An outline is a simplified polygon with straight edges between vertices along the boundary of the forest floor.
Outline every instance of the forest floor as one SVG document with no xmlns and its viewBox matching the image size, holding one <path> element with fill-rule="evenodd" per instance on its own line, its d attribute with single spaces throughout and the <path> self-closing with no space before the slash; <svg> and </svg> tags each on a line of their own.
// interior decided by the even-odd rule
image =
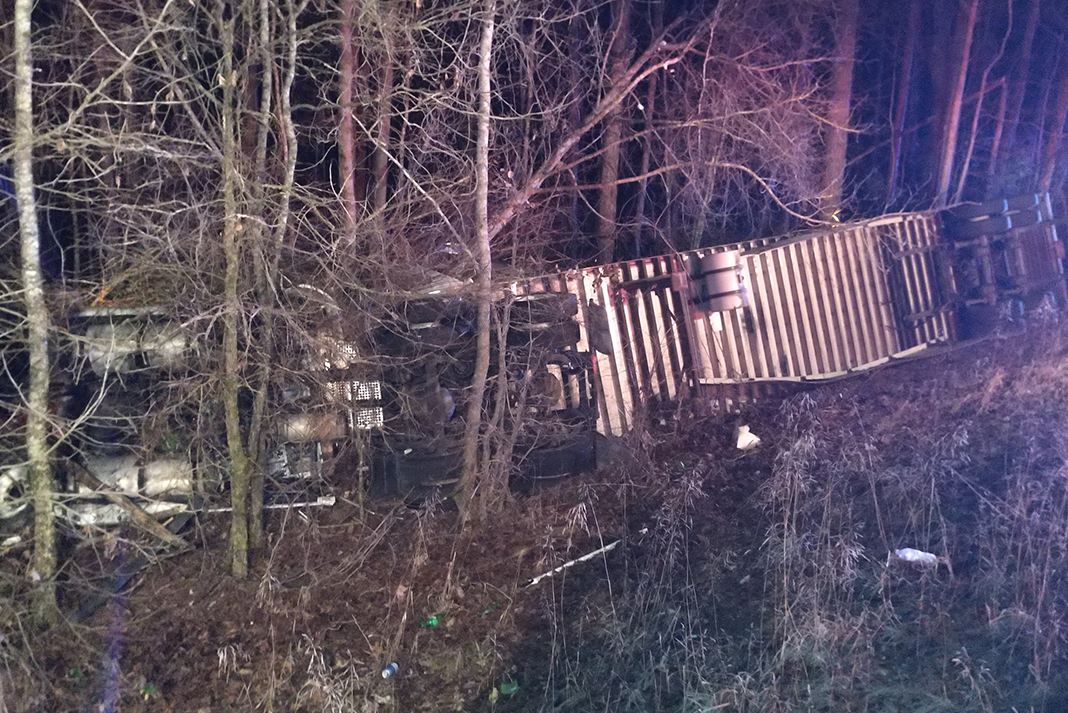
<svg viewBox="0 0 1068 713">
<path fill-rule="evenodd" d="M 414 509 L 382 502 L 361 513 L 340 473 L 335 507 L 271 514 L 267 555 L 246 582 L 226 576 L 225 515 L 203 517 L 196 528 L 197 551 L 162 560 L 83 625 L 30 634 L 7 616 L 0 651 L 0 711 L 317 711 L 366 713 L 392 711 L 1068 711 L 1068 336 L 1052 327 L 987 342 L 805 391 L 785 401 L 746 406 L 742 414 L 716 418 L 681 407 L 615 446 L 613 462 L 598 473 L 512 500 L 465 534 L 458 534 L 456 512 L 443 506 Z M 81 548 L 65 576 L 84 592 L 131 552 L 128 544 L 104 540 Z M 529 587 L 530 578 L 617 540 L 618 547 Z M 904 546 L 937 554 L 935 566 L 908 564 L 889 555 Z M 744 422 L 764 440 L 754 451 L 736 450 L 733 429 Z M 383 679 L 381 670 L 392 662 L 397 674 Z"/>
</svg>

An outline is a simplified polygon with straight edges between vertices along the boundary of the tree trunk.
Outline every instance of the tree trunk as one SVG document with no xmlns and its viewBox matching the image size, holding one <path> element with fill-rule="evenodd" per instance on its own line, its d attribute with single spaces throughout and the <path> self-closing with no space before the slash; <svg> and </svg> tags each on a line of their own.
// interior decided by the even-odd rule
<svg viewBox="0 0 1068 713">
<path fill-rule="evenodd" d="M 1002 79 L 999 104 L 995 127 L 987 169 L 986 184 L 987 198 L 992 187 L 992 179 L 996 174 L 999 163 L 1006 119 L 1008 93 L 1009 89 L 1008 83 Z"/>
<path fill-rule="evenodd" d="M 375 145 L 373 161 L 374 187 L 374 211 L 380 218 L 386 204 L 388 195 L 388 151 L 392 118 L 392 110 L 394 67 L 391 46 L 387 37 L 385 50 L 382 63 L 378 101 L 377 134 L 375 138 Z"/>
<path fill-rule="evenodd" d="M 1005 128 L 1005 147 L 1006 153 L 1010 152 L 1015 145 L 1017 130 L 1021 116 L 1027 87 L 1033 44 L 1040 18 L 1041 0 L 1030 0 L 1031 3 L 1015 67 L 1015 79 L 1011 84 L 1009 97 L 1007 101 L 1007 116 Z"/>
<path fill-rule="evenodd" d="M 646 175 L 650 169 L 653 138 L 651 134 L 658 75 L 654 73 L 649 79 L 644 110 L 645 121 L 639 175 L 645 176 L 640 183 L 635 210 L 634 232 L 634 258 L 640 258 L 642 253 L 642 246 L 645 223 L 645 212 L 649 179 Z"/>
<path fill-rule="evenodd" d="M 1052 115 L 1050 128 L 1045 134 L 1045 141 L 1043 146 L 1038 185 L 1039 192 L 1046 193 L 1050 191 L 1057 163 L 1057 156 L 1065 126 L 1066 118 L 1068 111 L 1068 47 L 1062 43 L 1061 60 L 1060 82 Z"/>
<path fill-rule="evenodd" d="M 623 126 L 623 117 L 618 103 L 605 119 L 605 127 L 602 136 L 602 150 L 599 195 L 597 209 L 597 235 L 598 262 L 611 262 L 614 256 L 617 225 L 618 180 Z M 608 72 L 609 86 L 616 84 L 626 68 L 629 31 L 630 0 L 615 0 L 616 20 L 609 51 Z"/>
<path fill-rule="evenodd" d="M 48 395 L 50 380 L 48 345 L 50 318 L 45 300 L 40 254 L 40 235 L 37 214 L 32 162 L 34 134 L 32 92 L 33 78 L 31 47 L 31 22 L 32 0 L 14 0 L 14 31 L 15 69 L 14 92 L 15 130 L 13 138 L 13 167 L 19 226 L 21 257 L 21 279 L 26 315 L 28 353 L 30 362 L 29 383 L 26 395 L 26 455 L 30 473 L 34 513 L 34 548 L 30 565 L 32 578 L 35 582 L 34 616 L 41 625 L 52 625 L 57 619 L 55 574 L 57 561 L 53 507 L 53 482 L 48 443 Z"/>
<path fill-rule="evenodd" d="M 839 0 L 836 33 L 836 56 L 831 78 L 832 91 L 827 116 L 827 128 L 825 136 L 825 154 L 822 182 L 824 194 L 821 203 L 821 215 L 828 220 L 841 206 L 843 192 L 852 98 L 852 85 L 855 60 L 859 5 L 859 0 Z"/>
<path fill-rule="evenodd" d="M 354 99 L 353 92 L 356 79 L 354 30 L 357 0 L 343 0 L 341 7 L 341 54 L 338 80 L 339 84 L 339 108 L 340 112 L 338 140 L 339 148 L 339 168 L 341 185 L 342 203 L 347 222 L 346 246 L 351 249 L 358 212 L 357 173 L 361 171 L 362 151 L 358 151 L 354 128 Z"/>
<path fill-rule="evenodd" d="M 989 85 L 989 77 L 994 67 L 1000 62 L 1008 42 L 1011 31 L 1011 20 L 1006 27 L 998 50 L 985 67 L 981 75 L 980 84 L 971 123 L 968 146 L 966 150 L 961 168 L 957 189 L 953 199 L 953 203 L 960 203 L 963 197 L 978 136 L 978 130 L 983 106 Z M 1004 83 L 1004 79 L 1000 79 L 999 83 Z M 997 82 L 990 89 L 996 88 Z"/>
<path fill-rule="evenodd" d="M 253 553 L 264 547 L 264 472 L 260 466 L 265 436 L 264 432 L 274 349 L 274 270 L 277 260 L 273 253 L 279 249 L 272 241 L 268 242 L 265 237 L 269 232 L 262 227 L 260 221 L 252 221 L 253 244 L 258 248 L 257 273 L 257 295 L 262 325 L 258 347 L 259 353 L 251 420 L 247 442 L 250 467 L 249 528 L 249 547 Z M 271 5 L 269 0 L 258 0 L 260 74 L 260 104 L 257 116 L 256 148 L 253 175 L 251 183 L 256 214 L 265 218 L 272 212 L 266 200 L 265 186 L 271 185 L 267 173 L 267 152 L 272 110 L 274 57 L 271 48 Z"/>
<path fill-rule="evenodd" d="M 955 154 L 965 88 L 971 55 L 971 48 L 978 11 L 978 0 L 970 0 L 961 20 L 959 36 L 959 62 L 956 66 L 950 94 L 943 117 L 939 155 L 939 164 L 935 202 L 938 207 L 946 205 L 954 168 Z"/>
<path fill-rule="evenodd" d="M 248 576 L 249 554 L 249 534 L 248 507 L 250 488 L 251 466 L 243 442 L 238 403 L 241 375 L 241 362 L 238 347 L 238 328 L 242 311 L 239 290 L 241 251 L 237 238 L 241 227 L 237 192 L 240 186 L 237 164 L 236 117 L 235 94 L 237 78 L 233 65 L 234 37 L 234 20 L 221 20 L 222 46 L 220 82 L 223 86 L 221 111 L 223 202 L 223 250 L 225 265 L 222 321 L 223 329 L 223 368 L 221 393 L 228 450 L 231 462 L 230 484 L 232 509 L 230 534 L 231 570 L 234 577 L 242 579 Z M 218 17 L 224 16 L 220 7 Z"/>
<path fill-rule="evenodd" d="M 891 129 L 891 154 L 888 181 L 888 203 L 892 204 L 896 198 L 900 174 L 902 146 L 907 115 L 912 78 L 912 71 L 919 28 L 920 0 L 911 0 L 906 35 L 904 51 L 895 97 L 894 119 Z"/>
<path fill-rule="evenodd" d="M 466 422 L 463 446 L 460 494 L 461 520 L 467 522 L 478 482 L 479 469 L 478 448 L 482 419 L 482 408 L 490 362 L 492 279 L 489 224 L 488 220 L 489 142 L 491 114 L 491 58 L 495 25 L 496 0 L 485 0 L 478 69 L 479 93 L 475 166 L 475 223 L 476 233 L 474 251 L 477 273 L 476 280 L 478 307 L 475 369 L 465 414 Z"/>
</svg>

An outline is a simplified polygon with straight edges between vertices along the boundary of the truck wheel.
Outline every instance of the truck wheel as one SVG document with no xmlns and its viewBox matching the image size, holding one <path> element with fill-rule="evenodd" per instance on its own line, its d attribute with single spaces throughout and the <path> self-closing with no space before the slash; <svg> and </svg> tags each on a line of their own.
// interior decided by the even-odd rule
<svg viewBox="0 0 1068 713">
<path fill-rule="evenodd" d="M 540 325 L 560 323 L 571 320 L 578 312 L 577 296 L 569 293 L 548 292 L 516 296 L 510 311 L 510 318 L 513 325 Z"/>
<path fill-rule="evenodd" d="M 1004 214 L 972 221 L 948 224 L 945 227 L 947 236 L 954 240 L 968 240 L 978 237 L 996 235 L 1007 232 L 1012 226 L 1011 219 Z"/>
<path fill-rule="evenodd" d="M 20 465 L 6 467 L 0 470 L 0 532 L 9 532 L 9 523 L 17 529 L 21 526 L 25 513 L 30 510 L 27 494 L 29 483 L 27 467 Z"/>
<path fill-rule="evenodd" d="M 946 233 L 954 240 L 966 240 L 985 235 L 990 236 L 1002 234 L 1012 229 L 1027 227 L 1040 223 L 1042 219 L 1041 211 L 1033 209 L 1007 214 L 946 226 Z"/>
<path fill-rule="evenodd" d="M 550 485 L 577 474 L 594 470 L 596 466 L 595 432 L 587 431 L 569 437 L 561 443 L 534 448 L 526 453 L 519 465 L 518 474 L 512 479 L 512 487 L 520 492 L 530 492 L 539 487 Z"/>
<path fill-rule="evenodd" d="M 580 331 L 578 323 L 570 321 L 552 324 L 542 327 L 524 327 L 512 326 L 508 333 L 508 345 L 515 347 L 538 348 L 546 350 L 567 349 L 577 344 L 580 338 Z"/>
<path fill-rule="evenodd" d="M 1026 194 L 1006 199 L 995 199 L 976 204 L 963 204 L 946 209 L 939 214 L 947 223 L 956 222 L 964 222 L 983 217 L 1000 215 L 1006 213 L 1037 208 L 1039 204 L 1039 194 Z"/>
</svg>

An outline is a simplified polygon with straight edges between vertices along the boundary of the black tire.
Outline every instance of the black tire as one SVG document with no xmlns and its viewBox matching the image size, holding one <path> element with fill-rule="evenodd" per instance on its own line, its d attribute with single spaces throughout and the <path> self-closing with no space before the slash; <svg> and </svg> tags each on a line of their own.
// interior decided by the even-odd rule
<svg viewBox="0 0 1068 713">
<path fill-rule="evenodd" d="M 407 500 L 420 493 L 439 492 L 447 494 L 455 491 L 459 483 L 461 472 L 461 459 L 457 453 L 432 454 L 421 450 L 418 445 L 413 445 L 410 453 L 405 453 L 406 448 L 396 452 L 382 452 L 375 458 L 371 484 L 371 497 L 378 499 L 401 497 Z"/>
<path fill-rule="evenodd" d="M 543 327 L 538 326 L 522 327 L 514 326 L 509 329 L 507 342 L 510 347 L 536 348 L 549 351 L 574 347 L 580 340 L 580 329 L 577 322 L 562 322 Z"/>
<path fill-rule="evenodd" d="M 529 492 L 537 488 L 551 485 L 579 474 L 593 471 L 596 467 L 596 434 L 592 431 L 586 431 L 566 438 L 564 441 L 531 449 L 520 462 L 518 471 L 511 484 L 514 489 L 520 492 Z"/>
<path fill-rule="evenodd" d="M 1038 224 L 1042 221 L 1042 215 L 1040 211 L 1036 209 L 1023 210 L 1009 214 L 1012 229 L 1027 227 Z"/>
<path fill-rule="evenodd" d="M 578 312 L 578 305 L 577 296 L 569 293 L 535 293 L 516 297 L 510 311 L 510 322 L 515 325 L 526 325 L 551 324 L 571 320 Z"/>
<path fill-rule="evenodd" d="M 1000 215 L 1006 213 L 1038 208 L 1040 198 L 1038 194 L 1026 194 L 1006 199 L 995 199 L 979 203 L 963 204 L 946 209 L 940 213 L 945 222 L 966 222 L 978 218 Z"/>
<path fill-rule="evenodd" d="M 1009 216 L 1002 215 L 956 224 L 949 224 L 945 225 L 947 237 L 960 241 L 973 239 L 982 236 L 998 235 L 1007 232 L 1012 226 L 1012 222 Z"/>
<path fill-rule="evenodd" d="M 451 322 L 465 317 L 466 305 L 459 299 L 448 299 L 434 300 L 430 299 L 408 302 L 402 305 L 398 312 L 399 320 L 408 325 L 416 325 L 437 322 Z"/>
</svg>

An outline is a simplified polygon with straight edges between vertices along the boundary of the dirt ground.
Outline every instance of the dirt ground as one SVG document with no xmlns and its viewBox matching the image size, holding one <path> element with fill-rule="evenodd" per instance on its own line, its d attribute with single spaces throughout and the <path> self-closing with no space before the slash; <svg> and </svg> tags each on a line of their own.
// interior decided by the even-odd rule
<svg viewBox="0 0 1068 713">
<path fill-rule="evenodd" d="M 785 406 L 769 401 L 727 416 L 698 415 L 688 406 L 655 417 L 648 431 L 613 445 L 613 462 L 597 473 L 517 498 L 464 536 L 458 533 L 456 512 L 443 504 L 414 510 L 401 503 L 375 503 L 362 513 L 342 484 L 334 508 L 271 513 L 268 552 L 247 581 L 237 582 L 225 573 L 225 515 L 203 517 L 196 526 L 197 551 L 161 560 L 85 623 L 34 636 L 7 629 L 6 710 L 91 711 L 490 711 L 616 710 L 795 710 L 799 700 L 810 710 L 1001 710 L 1025 684 L 1028 664 L 1046 662 L 1042 696 L 1028 698 L 1031 711 L 1060 711 L 1066 632 L 1042 639 L 1053 653 L 1040 660 L 1032 631 L 1003 629 L 1013 597 L 993 587 L 984 559 L 996 556 L 978 535 L 983 498 L 950 480 L 1007 471 L 1013 454 L 1032 442 L 1033 473 L 1064 472 L 1055 447 L 1068 393 L 1068 340 L 1040 332 L 987 342 L 809 390 Z M 820 495 L 824 528 L 804 544 L 813 562 L 790 570 L 772 562 L 777 501 L 767 485 L 788 475 L 791 454 L 811 440 L 818 474 L 856 457 L 841 500 L 828 489 Z M 946 490 L 923 517 L 930 547 L 943 547 L 949 564 L 928 572 L 891 568 L 886 552 L 922 530 L 915 515 L 893 510 L 894 484 L 919 471 L 945 474 Z M 134 551 L 130 543 L 106 538 L 79 549 L 66 573 L 68 607 Z M 818 557 L 831 552 L 840 570 L 852 544 L 864 549 L 853 561 L 857 578 L 827 581 Z M 532 577 L 618 540 L 618 547 L 531 586 Z M 747 422 L 764 442 L 744 454 L 733 447 L 734 428 Z M 833 518 L 869 507 L 850 521 L 856 540 L 832 540 Z M 943 453 L 956 470 L 926 470 L 916 454 Z M 797 488 L 790 517 L 803 520 L 805 490 Z M 940 445 L 966 426 L 970 440 L 963 446 Z M 1018 609 L 1056 610 L 1018 594 Z M 877 471 L 897 480 L 867 484 L 858 475 Z M 817 605 L 806 604 L 809 590 L 832 592 Z M 812 692 L 813 681 L 830 681 L 825 699 Z M 901 682 L 919 676 L 929 676 L 906 693 Z M 927 658 L 945 662 L 943 671 L 924 669 Z M 791 621 L 804 608 L 813 627 Z M 792 590 L 783 573 L 807 584 Z M 385 679 L 380 672 L 391 663 L 397 672 Z M 914 450 L 922 442 L 944 450 Z"/>
<path fill-rule="evenodd" d="M 524 589 L 525 581 L 617 538 L 623 518 L 617 502 L 601 501 L 588 511 L 583 500 L 599 486 L 592 478 L 527 496 L 480 525 L 474 535 L 459 535 L 456 510 L 444 504 L 415 510 L 400 503 L 373 503 L 365 514 L 341 491 L 337 505 L 323 510 L 272 512 L 269 524 L 269 552 L 246 582 L 225 575 L 225 515 L 202 517 L 196 532 L 199 550 L 160 561 L 82 626 L 61 625 L 59 631 L 34 638 L 32 647 L 37 681 L 48 686 L 36 696 L 43 710 L 111 710 L 134 711 L 329 710 L 470 710 L 488 706 L 493 688 L 515 680 L 511 650 L 537 626 L 535 611 L 558 584 L 571 576 Z M 134 552 L 130 545 L 107 539 L 77 554 L 77 563 L 69 566 L 68 606 L 106 582 L 104 576 Z M 381 670 L 395 662 L 397 674 L 384 680 Z"/>
</svg>

